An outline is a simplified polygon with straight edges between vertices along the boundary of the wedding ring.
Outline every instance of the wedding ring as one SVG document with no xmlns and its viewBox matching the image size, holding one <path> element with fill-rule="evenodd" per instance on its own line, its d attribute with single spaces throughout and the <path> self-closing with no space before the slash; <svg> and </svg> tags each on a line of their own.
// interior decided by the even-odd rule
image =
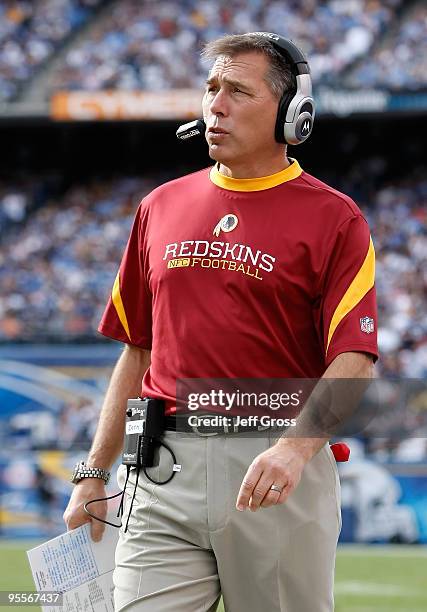
<svg viewBox="0 0 427 612">
<path fill-rule="evenodd" d="M 275 491 L 281 493 L 283 489 L 283 487 L 279 487 L 278 485 L 272 484 L 270 488 L 270 490 Z"/>
</svg>

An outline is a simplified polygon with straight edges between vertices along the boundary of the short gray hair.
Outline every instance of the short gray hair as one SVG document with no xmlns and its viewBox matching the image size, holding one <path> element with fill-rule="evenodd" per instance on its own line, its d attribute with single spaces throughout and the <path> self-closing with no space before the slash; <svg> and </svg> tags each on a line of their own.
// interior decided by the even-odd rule
<svg viewBox="0 0 427 612">
<path fill-rule="evenodd" d="M 213 41 L 207 43 L 202 50 L 201 56 L 203 59 L 214 60 L 219 56 L 223 55 L 234 56 L 240 53 L 251 51 L 259 52 L 265 55 L 269 61 L 270 66 L 265 76 L 266 83 L 276 98 L 280 99 L 285 92 L 289 91 L 296 90 L 296 78 L 292 71 L 289 63 L 281 53 L 277 51 L 270 41 L 263 36 L 256 34 L 241 34 L 225 35 Z"/>
</svg>

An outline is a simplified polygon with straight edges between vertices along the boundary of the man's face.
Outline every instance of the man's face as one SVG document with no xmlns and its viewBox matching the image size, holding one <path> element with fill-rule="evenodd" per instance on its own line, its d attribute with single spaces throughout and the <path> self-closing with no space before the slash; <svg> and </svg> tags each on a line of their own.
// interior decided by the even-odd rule
<svg viewBox="0 0 427 612">
<path fill-rule="evenodd" d="M 219 56 L 210 72 L 203 100 L 203 115 L 207 127 L 205 136 L 209 146 L 209 154 L 211 158 L 228 166 L 239 164 L 249 164 L 261 156 L 268 156 L 276 153 L 280 145 L 275 141 L 274 132 L 278 105 L 278 101 L 269 88 L 264 79 L 269 67 L 268 59 L 262 53 L 249 51 L 232 56 Z"/>
</svg>

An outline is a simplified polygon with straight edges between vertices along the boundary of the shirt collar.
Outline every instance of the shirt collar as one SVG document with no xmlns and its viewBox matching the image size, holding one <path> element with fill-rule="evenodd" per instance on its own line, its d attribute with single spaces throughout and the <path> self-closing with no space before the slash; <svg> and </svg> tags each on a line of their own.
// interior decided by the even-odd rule
<svg viewBox="0 0 427 612">
<path fill-rule="evenodd" d="M 296 159 L 288 158 L 292 163 L 286 168 L 274 174 L 262 177 L 252 178 L 232 178 L 224 175 L 219 172 L 218 163 L 213 166 L 210 172 L 210 180 L 219 187 L 230 190 L 247 192 L 252 191 L 259 191 L 275 187 L 285 182 L 293 180 L 301 175 L 302 169 Z"/>
</svg>

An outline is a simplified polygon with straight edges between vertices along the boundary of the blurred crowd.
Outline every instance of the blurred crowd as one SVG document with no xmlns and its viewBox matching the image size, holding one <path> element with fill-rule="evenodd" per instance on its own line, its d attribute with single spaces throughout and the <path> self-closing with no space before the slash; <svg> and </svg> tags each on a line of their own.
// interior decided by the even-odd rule
<svg viewBox="0 0 427 612">
<path fill-rule="evenodd" d="M 66 339 L 93 336 L 104 303 L 112 286 L 133 216 L 139 200 L 153 186 L 150 180 L 126 178 L 110 182 L 98 182 L 72 187 L 58 200 L 48 201 L 25 218 L 25 203 L 29 204 L 30 196 L 15 189 L 0 200 L 0 211 L 14 209 L 15 218 L 0 246 L 0 340 L 25 340 L 50 337 Z M 23 224 L 16 223 L 16 218 L 22 215 Z M 11 199 L 20 203 L 11 208 Z"/>
<path fill-rule="evenodd" d="M 364 443 L 365 449 L 370 456 L 380 460 L 403 462 L 420 461 L 427 458 L 427 393 L 426 376 L 423 380 L 416 378 L 417 373 L 408 372 L 407 378 L 397 379 L 382 378 L 373 381 L 371 387 L 366 394 L 365 401 L 359 417 L 354 418 L 365 426 L 359 436 L 360 441 Z M 356 427 L 347 427 L 351 435 L 358 431 Z"/>
<path fill-rule="evenodd" d="M 379 297 L 380 342 L 383 354 L 382 367 L 384 374 L 396 374 L 408 377 L 427 377 L 427 311 L 426 307 L 427 283 L 427 179 L 425 176 L 414 182 L 403 180 L 395 185 L 389 185 L 378 191 L 375 206 L 370 215 L 375 241 L 377 256 L 377 289 Z"/>
<path fill-rule="evenodd" d="M 20 86 L 34 75 L 35 69 L 51 56 L 72 30 L 82 25 L 86 20 L 95 6 L 99 4 L 102 0 L 5 0 L 0 2 L 0 102 L 12 100 L 18 94 Z"/>
<path fill-rule="evenodd" d="M 126 0 L 104 3 L 100 0 L 6 0 L 0 3 L 0 102 L 13 100 L 19 93 L 21 86 L 33 76 L 37 68 L 49 60 L 70 34 L 75 35 L 99 5 L 107 6 L 83 36 L 76 38 L 60 64 L 49 76 L 47 94 L 56 89 L 97 91 L 108 89 L 161 91 L 173 88 L 200 88 L 205 78 L 207 68 L 198 54 L 205 43 L 223 34 L 263 30 L 276 31 L 298 43 L 308 55 L 314 83 L 334 86 L 338 82 L 355 88 L 382 87 L 394 89 L 421 89 L 427 84 L 427 9 L 423 3 L 405 3 L 401 0 L 167 0 Z"/>
<path fill-rule="evenodd" d="M 3 430 L 1 437 L 2 448 L 8 444 L 15 449 L 47 450 L 56 448 L 64 450 L 89 449 L 94 436 L 102 403 L 102 397 L 100 393 L 98 400 L 92 400 L 76 395 L 72 399 L 68 396 L 63 398 L 60 411 L 56 412 L 47 408 L 18 412 L 7 419 L 0 411 L 0 421 Z"/>
<path fill-rule="evenodd" d="M 136 208 L 141 198 L 157 184 L 169 178 L 163 175 L 149 178 L 122 178 L 72 186 L 61 196 L 50 199 L 45 195 L 45 205 L 38 204 L 34 211 L 29 185 L 25 191 L 0 189 L 0 218 L 9 215 L 9 228 L 0 244 L 0 341 L 95 339 L 95 331 L 113 283 Z M 427 180 L 420 170 L 409 179 L 394 180 L 375 188 L 365 176 L 363 181 L 350 175 L 332 184 L 353 196 L 362 208 L 372 228 L 377 257 L 377 285 L 379 312 L 380 373 L 386 376 L 427 377 L 427 312 L 425 306 L 427 287 Z M 377 162 L 372 160 L 372 173 Z M 370 187 L 364 192 L 364 183 Z"/>
<path fill-rule="evenodd" d="M 163 2 L 152 1 L 124 0 L 115 4 L 109 14 L 98 21 L 87 37 L 73 47 L 66 56 L 65 65 L 58 70 L 52 82 L 52 88 L 95 90 L 106 89 L 135 90 L 139 89 L 164 90 L 171 88 L 200 87 L 206 76 L 206 67 L 199 58 L 199 52 L 204 43 L 226 33 L 236 33 L 261 30 L 278 31 L 284 36 L 297 41 L 309 56 L 314 82 L 330 83 L 351 63 L 368 52 L 378 38 L 392 23 L 401 0 L 332 0 L 319 2 L 315 0 L 170 0 Z"/>
<path fill-rule="evenodd" d="M 393 90 L 408 89 L 413 91 L 427 86 L 427 7 L 424 3 L 420 3 L 400 22 L 398 27 L 387 40 L 387 44 L 381 46 L 373 52 L 372 57 L 364 58 L 362 62 L 351 75 L 348 82 L 352 87 L 382 87 Z"/>
</svg>

